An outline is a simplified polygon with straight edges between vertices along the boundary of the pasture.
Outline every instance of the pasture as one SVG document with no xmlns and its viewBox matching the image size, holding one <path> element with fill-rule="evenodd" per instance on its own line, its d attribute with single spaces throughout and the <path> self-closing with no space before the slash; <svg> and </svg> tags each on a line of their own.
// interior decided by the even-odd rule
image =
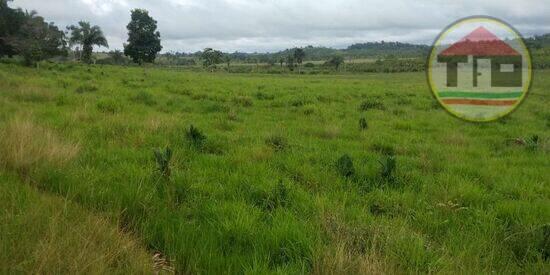
<svg viewBox="0 0 550 275">
<path fill-rule="evenodd" d="M 428 90 L 424 73 L 313 75 L 285 75 L 206 73 L 153 68 L 43 64 L 39 70 L 0 63 L 0 221 L 1 238 L 0 273 L 34 270 L 38 273 L 75 272 L 147 272 L 153 254 L 162 252 L 165 268 L 191 274 L 289 274 L 422 273 L 545 273 L 550 269 L 550 160 L 549 154 L 550 113 L 550 71 L 536 71 L 532 91 L 517 111 L 500 121 L 486 124 L 469 123 L 450 116 L 439 106 Z M 87 261 L 62 261 L 75 255 Z"/>
</svg>

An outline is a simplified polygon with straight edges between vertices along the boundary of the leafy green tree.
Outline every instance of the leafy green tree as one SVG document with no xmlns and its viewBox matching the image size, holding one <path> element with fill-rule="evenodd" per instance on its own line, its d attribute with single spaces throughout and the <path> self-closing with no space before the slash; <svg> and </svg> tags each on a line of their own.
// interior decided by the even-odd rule
<svg viewBox="0 0 550 275">
<path fill-rule="evenodd" d="M 285 61 L 284 57 L 281 56 L 278 61 L 280 63 L 280 67 L 283 68 L 283 64 Z"/>
<path fill-rule="evenodd" d="M 344 59 L 342 56 L 338 55 L 331 57 L 327 62 L 326 60 L 325 65 L 332 66 L 337 71 L 340 66 L 340 65 L 344 63 Z"/>
<path fill-rule="evenodd" d="M 160 34 L 157 30 L 157 21 L 152 18 L 148 13 L 148 11 L 141 9 L 135 9 L 131 11 L 131 22 L 127 25 L 128 33 L 128 44 L 124 44 L 124 55 L 131 57 L 134 62 L 139 64 L 146 63 L 153 63 L 157 55 L 162 49 L 160 42 Z"/>
<path fill-rule="evenodd" d="M 225 54 L 223 57 L 223 62 L 226 63 L 227 67 L 228 71 L 229 70 L 231 61 L 231 56 L 229 54 Z"/>
<path fill-rule="evenodd" d="M 203 65 L 206 69 L 207 68 L 211 67 L 212 69 L 218 64 L 223 62 L 223 54 L 221 51 L 215 50 L 211 48 L 205 48 L 200 57 L 202 59 Z"/>
<path fill-rule="evenodd" d="M 11 2 L 11 0 L 0 0 L 0 57 L 8 55 L 10 57 L 17 54 L 17 50 L 14 48 L 13 41 L 18 33 L 20 29 L 26 20 L 26 14 L 20 9 L 12 9 L 8 6 L 8 2 Z"/>
<path fill-rule="evenodd" d="M 299 65 L 301 65 L 306 55 L 304 50 L 300 48 L 296 48 L 293 53 L 295 62 Z"/>
<path fill-rule="evenodd" d="M 38 65 L 39 61 L 56 56 L 66 55 L 67 53 L 65 35 L 63 31 L 62 31 L 52 23 L 48 23 L 43 20 L 45 19 L 35 14 L 37 13 L 33 11 L 29 13 L 25 13 L 25 21 L 18 31 L 17 35 L 10 40 L 9 44 L 17 53 L 23 57 L 27 65 Z"/>
<path fill-rule="evenodd" d="M 94 45 L 108 47 L 107 41 L 102 31 L 99 26 L 91 26 L 89 22 L 82 21 L 78 22 L 78 26 L 72 25 L 66 28 L 71 32 L 69 42 L 70 45 L 77 45 L 77 44 L 82 46 L 81 59 L 83 62 L 90 64 L 92 60 L 92 53 Z"/>
<path fill-rule="evenodd" d="M 288 68 L 289 68 L 290 71 L 294 71 L 295 65 L 296 67 L 295 63 L 295 59 L 294 55 L 288 55 L 286 59 L 286 63 Z"/>
</svg>

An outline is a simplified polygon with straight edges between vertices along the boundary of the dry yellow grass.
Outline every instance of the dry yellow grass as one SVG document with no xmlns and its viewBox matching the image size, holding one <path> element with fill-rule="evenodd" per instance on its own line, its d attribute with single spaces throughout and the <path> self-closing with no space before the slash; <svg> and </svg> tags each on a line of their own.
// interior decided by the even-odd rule
<svg viewBox="0 0 550 275">
<path fill-rule="evenodd" d="M 38 165 L 43 165 L 60 166 L 66 163 L 75 157 L 79 151 L 79 145 L 69 143 L 62 140 L 52 131 L 38 125 L 27 119 L 15 118 L 8 122 L 1 128 L 0 137 L 0 164 L 6 168 L 21 172 L 27 172 L 34 167 Z"/>
</svg>

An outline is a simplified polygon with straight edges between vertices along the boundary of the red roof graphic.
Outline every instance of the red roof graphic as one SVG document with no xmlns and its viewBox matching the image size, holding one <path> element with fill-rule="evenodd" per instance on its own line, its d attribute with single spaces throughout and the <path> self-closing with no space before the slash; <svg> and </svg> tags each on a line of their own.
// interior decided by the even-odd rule
<svg viewBox="0 0 550 275">
<path fill-rule="evenodd" d="M 478 56 L 519 56 L 520 54 L 514 49 L 485 28 L 481 26 L 476 29 L 472 32 L 440 53 L 443 56 L 465 56 L 469 55 Z"/>
</svg>

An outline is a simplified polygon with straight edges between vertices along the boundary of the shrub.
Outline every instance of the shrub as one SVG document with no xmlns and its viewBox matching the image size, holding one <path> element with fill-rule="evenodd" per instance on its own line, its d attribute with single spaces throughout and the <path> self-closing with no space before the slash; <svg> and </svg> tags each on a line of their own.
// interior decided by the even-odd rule
<svg viewBox="0 0 550 275">
<path fill-rule="evenodd" d="M 393 180 L 394 178 L 394 173 L 396 169 L 396 160 L 395 156 L 391 155 L 385 155 L 387 156 L 383 156 L 381 160 L 379 161 L 381 165 L 380 175 L 385 179 L 388 180 Z"/>
<path fill-rule="evenodd" d="M 360 118 L 359 122 L 359 126 L 361 130 L 365 130 L 368 129 L 368 124 L 366 119 L 364 118 Z"/>
<path fill-rule="evenodd" d="M 168 147 L 167 147 L 163 150 L 159 149 L 155 149 L 154 151 L 155 159 L 157 164 L 157 168 L 158 170 L 165 179 L 169 179 L 171 174 L 170 163 L 172 156 L 172 150 Z"/>
<path fill-rule="evenodd" d="M 192 125 L 191 125 L 187 131 L 186 132 L 186 136 L 187 138 L 195 148 L 202 148 L 206 140 L 206 136 L 197 128 Z"/>
<path fill-rule="evenodd" d="M 355 174 L 355 169 L 353 163 L 353 162 L 350 156 L 346 154 L 345 154 L 337 160 L 336 164 L 336 168 L 339 174 L 344 177 L 346 178 L 350 178 L 354 176 Z"/>
<path fill-rule="evenodd" d="M 529 150 L 534 151 L 539 147 L 539 137 L 538 135 L 534 135 L 525 140 L 525 144 Z"/>
<path fill-rule="evenodd" d="M 367 101 L 363 101 L 360 105 L 359 110 L 364 111 L 366 111 L 372 109 L 385 110 L 385 107 L 382 102 L 375 100 L 365 100 Z"/>
<path fill-rule="evenodd" d="M 286 149 L 288 145 L 286 138 L 276 135 L 275 135 L 268 137 L 265 142 L 267 143 L 266 144 L 270 146 L 277 151 L 281 151 Z"/>
<path fill-rule="evenodd" d="M 305 62 L 304 67 L 308 68 L 312 68 L 316 66 L 312 63 L 310 62 L 307 63 L 306 64 Z"/>
</svg>

